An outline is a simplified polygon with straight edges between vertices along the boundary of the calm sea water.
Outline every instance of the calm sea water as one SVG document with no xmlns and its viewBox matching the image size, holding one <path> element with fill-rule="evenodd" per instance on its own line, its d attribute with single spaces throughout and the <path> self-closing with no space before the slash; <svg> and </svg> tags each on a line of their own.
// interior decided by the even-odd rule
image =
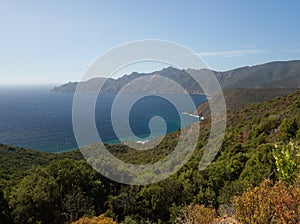
<svg viewBox="0 0 300 224">
<path fill-rule="evenodd" d="M 72 120 L 72 110 L 73 94 L 69 93 L 58 94 L 49 92 L 52 86 L 30 86 L 24 87 L 0 86 L 0 142 L 6 144 L 28 148 L 41 151 L 52 152 L 59 152 L 71 150 L 78 147 L 73 133 Z M 149 124 L 150 119 L 154 116 L 159 116 L 163 117 L 167 125 L 167 132 L 175 131 L 181 127 L 197 121 L 199 119 L 180 112 L 192 111 L 190 107 L 178 112 L 174 106 L 169 102 L 162 98 L 153 96 L 148 96 L 138 101 L 131 109 L 129 119 L 130 126 L 134 134 L 140 137 L 147 139 L 150 133 Z M 97 102 L 95 117 L 98 130 L 103 142 L 112 144 L 120 142 L 113 130 L 111 120 L 111 108 L 115 95 L 113 94 L 101 94 Z M 202 95 L 192 95 L 195 105 L 197 106 L 206 101 L 206 97 Z M 171 95 L 179 99 L 183 99 L 183 95 Z M 160 126 L 155 127 L 159 136 L 160 130 Z M 126 140 L 131 140 L 129 136 L 122 136 Z M 129 100 L 134 95 L 127 95 Z M 184 120 L 182 125 L 180 121 L 180 117 Z M 123 101 L 126 105 L 126 96 Z"/>
</svg>

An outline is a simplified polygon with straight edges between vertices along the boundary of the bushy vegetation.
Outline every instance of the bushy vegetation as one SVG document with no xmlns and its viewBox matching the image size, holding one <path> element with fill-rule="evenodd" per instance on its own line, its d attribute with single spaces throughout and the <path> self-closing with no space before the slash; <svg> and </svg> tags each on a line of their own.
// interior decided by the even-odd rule
<svg viewBox="0 0 300 224">
<path fill-rule="evenodd" d="M 286 183 L 282 181 L 279 181 L 274 184 L 269 180 L 266 180 L 257 187 L 252 187 L 245 192 L 240 196 L 233 197 L 233 201 L 235 206 L 236 211 L 236 215 L 239 220 L 244 223 L 254 224 L 273 223 L 295 223 L 295 224 L 300 222 L 300 191 L 299 187 L 295 186 L 290 186 Z"/>
<path fill-rule="evenodd" d="M 210 127 L 210 118 L 201 123 L 201 132 L 196 150 L 191 159 L 180 171 L 162 182 L 144 186 L 129 186 L 116 183 L 105 178 L 93 170 L 82 158 L 79 151 L 60 154 L 52 154 L 36 152 L 3 145 L 0 145 L 0 223 L 105 223 L 213 223 L 221 220 L 223 215 L 234 216 L 242 223 L 299 223 L 299 213 L 300 205 L 299 192 L 300 182 L 299 167 L 300 107 L 300 91 L 261 103 L 256 103 L 228 110 L 228 125 L 224 142 L 215 160 L 204 170 L 199 171 L 198 166 Z M 177 132 L 168 135 L 156 149 L 137 152 L 122 145 L 116 145 L 110 146 L 111 152 L 124 161 L 140 164 L 152 163 L 163 158 L 171 152 L 177 140 Z"/>
<path fill-rule="evenodd" d="M 102 214 L 103 215 L 101 215 L 97 217 L 91 218 L 85 217 L 78 220 L 79 221 L 72 222 L 72 224 L 116 224 L 116 223 L 112 218 L 106 217 Z"/>
<path fill-rule="evenodd" d="M 291 185 L 295 182 L 298 177 L 299 173 L 298 172 L 300 168 L 300 148 L 299 143 L 291 142 L 287 143 L 289 144 L 283 144 L 279 145 L 275 144 L 276 149 L 274 153 L 274 157 L 276 161 L 276 165 L 278 176 L 286 182 Z"/>
<path fill-rule="evenodd" d="M 180 215 L 176 218 L 175 223 L 178 224 L 186 224 L 203 223 L 207 223 L 207 224 L 211 223 L 215 223 L 216 217 L 217 215 L 215 210 L 211 208 L 208 208 L 202 205 L 196 205 L 198 204 L 194 205 L 191 205 L 187 207 L 182 209 Z"/>
</svg>

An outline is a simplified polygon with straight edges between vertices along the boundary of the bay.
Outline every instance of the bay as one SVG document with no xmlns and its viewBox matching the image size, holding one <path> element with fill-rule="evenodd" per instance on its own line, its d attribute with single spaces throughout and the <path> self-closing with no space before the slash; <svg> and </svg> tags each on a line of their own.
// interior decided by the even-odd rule
<svg viewBox="0 0 300 224">
<path fill-rule="evenodd" d="M 52 93 L 48 91 L 54 86 L 0 86 L 0 143 L 12 145 L 47 152 L 60 152 L 72 150 L 78 147 L 73 133 L 72 118 L 72 113 L 73 93 Z M 166 123 L 167 129 L 167 133 L 175 131 L 181 127 L 191 124 L 199 120 L 197 117 L 189 116 L 189 114 L 181 114 L 184 112 L 192 112 L 188 106 L 181 111 L 177 111 L 176 107 L 162 97 L 152 96 L 147 96 L 136 102 L 130 110 L 129 119 L 129 123 L 133 133 L 140 138 L 147 140 L 150 135 L 149 122 L 153 117 L 158 116 L 162 118 Z M 98 132 L 102 141 L 108 144 L 116 144 L 122 141 L 129 141 L 133 139 L 132 136 L 123 135 L 121 140 L 116 135 L 113 129 L 111 118 L 111 108 L 115 98 L 116 94 L 101 94 L 97 100 L 95 116 Z M 204 95 L 191 95 L 196 107 L 207 100 Z M 162 127 L 158 124 L 154 129 L 153 136 L 158 137 L 161 135 Z M 168 97 L 184 101 L 184 95 L 176 94 Z M 135 96 L 130 94 L 123 97 L 124 105 Z M 183 123 L 179 122 L 181 117 Z"/>
</svg>

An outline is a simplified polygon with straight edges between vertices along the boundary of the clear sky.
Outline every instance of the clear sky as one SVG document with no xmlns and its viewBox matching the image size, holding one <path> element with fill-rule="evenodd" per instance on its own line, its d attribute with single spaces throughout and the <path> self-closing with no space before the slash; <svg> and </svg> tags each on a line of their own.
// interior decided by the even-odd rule
<svg viewBox="0 0 300 224">
<path fill-rule="evenodd" d="M 268 1 L 208 0 L 204 1 L 146 0 L 119 1 L 109 0 L 105 1 L 97 0 L 93 1 L 31 0 L 22 1 L 8 0 L 4 1 L 0 0 L 0 84 L 15 83 L 63 83 L 69 81 L 80 80 L 83 74 L 88 67 L 97 57 L 115 46 L 131 41 L 143 39 L 161 39 L 176 42 L 189 48 L 198 53 L 213 70 L 226 70 L 242 66 L 259 64 L 271 61 L 300 59 L 300 1 Z"/>
</svg>

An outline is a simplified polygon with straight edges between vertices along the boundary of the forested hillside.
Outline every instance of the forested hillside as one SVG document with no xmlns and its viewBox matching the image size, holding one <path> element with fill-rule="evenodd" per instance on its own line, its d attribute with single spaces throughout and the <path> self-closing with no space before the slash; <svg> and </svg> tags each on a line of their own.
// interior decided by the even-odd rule
<svg viewBox="0 0 300 224">
<path fill-rule="evenodd" d="M 131 186 L 119 184 L 106 179 L 95 171 L 83 160 L 79 151 L 59 154 L 48 154 L 4 145 L 0 145 L 0 223 L 69 223 L 74 222 L 81 223 L 218 223 L 223 219 L 236 223 L 269 223 L 270 219 L 277 223 L 300 223 L 300 194 L 299 153 L 300 125 L 300 90 L 267 101 L 255 100 L 249 100 L 246 105 L 239 103 L 246 94 L 241 89 L 227 95 L 227 103 L 233 103 L 228 109 L 227 128 L 223 144 L 216 158 L 205 170 L 199 171 L 198 166 L 210 127 L 210 120 L 208 116 L 201 124 L 201 132 L 198 144 L 191 160 L 178 172 L 164 181 L 154 184 L 143 186 Z M 118 157 L 125 161 L 138 164 L 145 164 L 162 159 L 172 151 L 177 141 L 177 133 L 170 133 L 157 148 L 145 151 L 137 151 L 128 148 L 123 145 L 110 145 L 110 150 Z M 276 96 L 270 92 L 268 99 Z M 79 219 L 86 216 L 90 218 Z"/>
</svg>

